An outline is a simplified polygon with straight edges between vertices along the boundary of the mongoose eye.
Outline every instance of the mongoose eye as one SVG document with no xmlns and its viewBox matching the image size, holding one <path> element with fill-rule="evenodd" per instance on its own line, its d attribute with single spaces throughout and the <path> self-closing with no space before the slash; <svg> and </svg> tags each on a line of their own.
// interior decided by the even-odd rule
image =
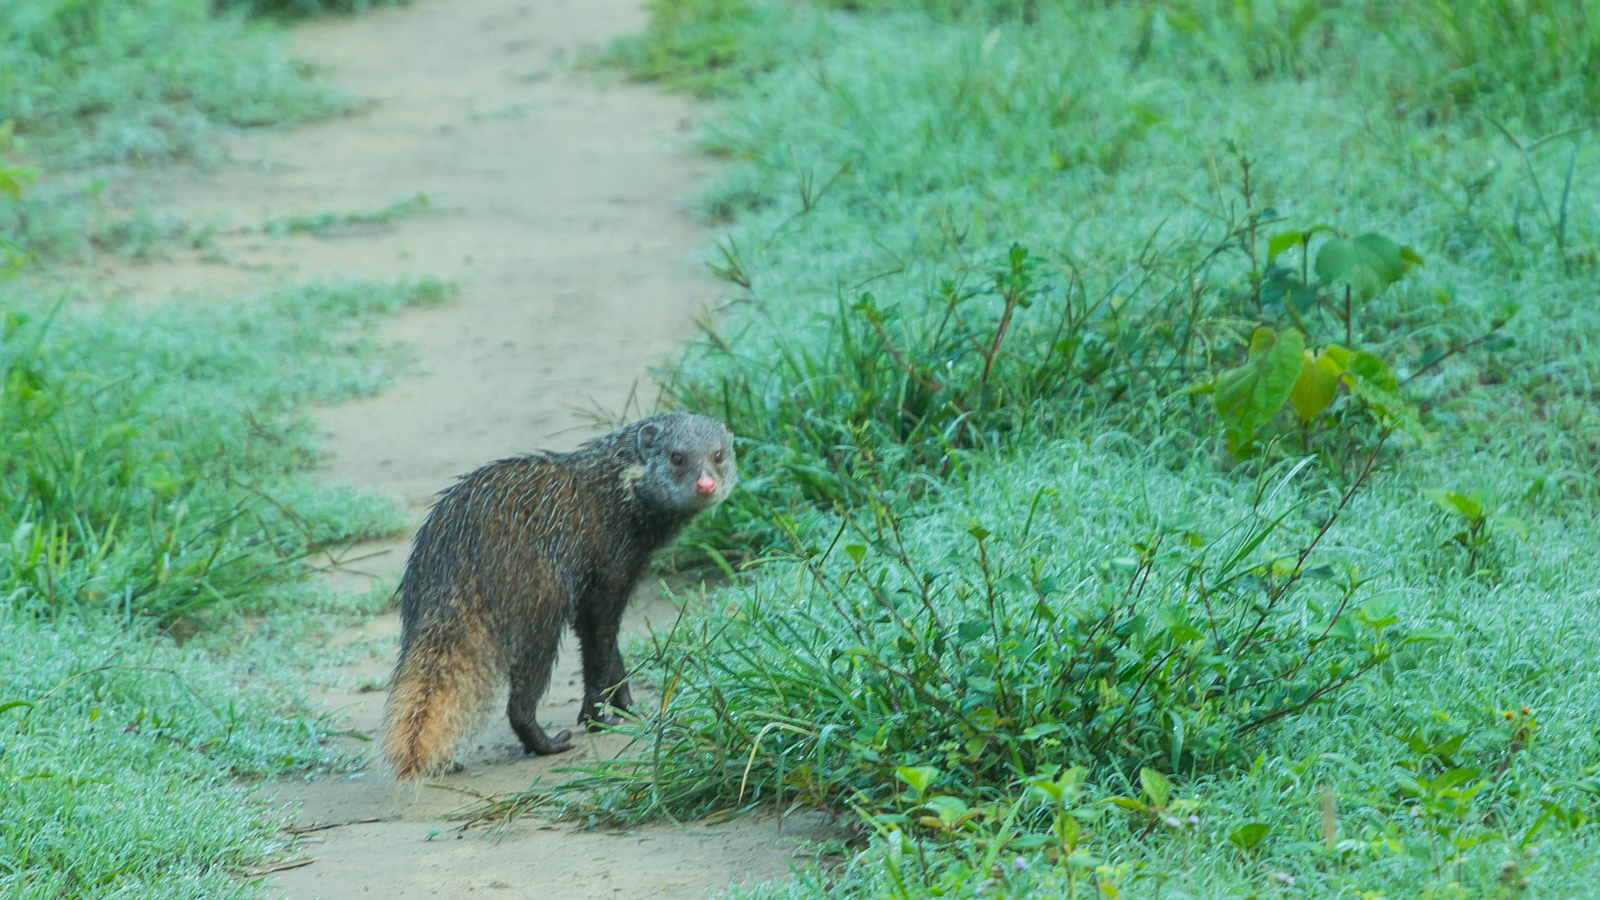
<svg viewBox="0 0 1600 900">
<path fill-rule="evenodd" d="M 670 458 L 671 462 L 674 466 L 681 466 L 684 462 L 684 456 L 680 453 L 673 453 Z"/>
<path fill-rule="evenodd" d="M 719 450 L 713 454 L 713 458 L 714 462 L 719 463 L 723 462 L 724 455 L 723 451 Z"/>
</svg>

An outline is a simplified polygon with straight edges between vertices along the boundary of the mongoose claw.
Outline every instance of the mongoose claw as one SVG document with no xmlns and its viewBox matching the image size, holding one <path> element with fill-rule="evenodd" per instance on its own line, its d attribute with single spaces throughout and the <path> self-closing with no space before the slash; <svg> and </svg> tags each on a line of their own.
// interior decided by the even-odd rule
<svg viewBox="0 0 1600 900">
<path fill-rule="evenodd" d="M 574 748 L 573 735 L 572 730 L 564 730 L 549 739 L 545 748 L 541 748 L 535 751 L 538 755 L 549 755 L 568 751 Z"/>
</svg>

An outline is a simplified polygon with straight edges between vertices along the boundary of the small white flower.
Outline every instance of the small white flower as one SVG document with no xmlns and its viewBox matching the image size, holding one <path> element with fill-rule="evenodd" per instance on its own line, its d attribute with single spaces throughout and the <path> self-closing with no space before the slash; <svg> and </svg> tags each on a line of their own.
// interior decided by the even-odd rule
<svg viewBox="0 0 1600 900">
<path fill-rule="evenodd" d="M 1290 874 L 1282 872 L 1273 873 L 1273 879 L 1280 884 L 1291 887 L 1295 886 L 1295 878 Z"/>
<path fill-rule="evenodd" d="M 1014 859 L 1013 868 L 1018 871 L 1023 871 L 1029 867 L 1029 862 L 1025 857 L 1019 856 Z"/>
<path fill-rule="evenodd" d="M 1164 819 L 1164 823 L 1169 827 L 1176 829 L 1182 827 L 1183 823 L 1182 821 L 1175 817 L 1168 817 Z"/>
</svg>

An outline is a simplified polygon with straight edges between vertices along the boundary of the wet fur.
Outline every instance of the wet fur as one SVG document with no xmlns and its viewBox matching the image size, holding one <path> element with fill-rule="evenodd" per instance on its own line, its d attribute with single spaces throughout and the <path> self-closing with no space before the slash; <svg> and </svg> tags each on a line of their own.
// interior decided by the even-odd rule
<svg viewBox="0 0 1600 900">
<path fill-rule="evenodd" d="M 568 749 L 570 732 L 548 737 L 535 719 L 536 705 L 546 690 L 563 629 L 572 624 L 581 642 L 585 690 L 579 723 L 600 723 L 602 704 L 624 709 L 632 702 L 617 639 L 622 612 L 653 551 L 669 541 L 692 517 L 723 499 L 737 478 L 730 435 L 720 423 L 696 415 L 653 416 L 566 453 L 540 453 L 495 462 L 474 471 L 444 493 L 417 534 L 398 592 L 403 625 L 400 656 L 385 717 L 384 756 L 401 781 L 429 774 L 448 763 L 459 740 L 483 717 L 495 688 L 509 681 L 508 718 L 527 751 L 546 754 Z M 693 479 L 708 467 L 719 450 L 726 461 L 715 465 L 716 492 L 710 498 L 693 494 Z M 674 453 L 687 457 L 692 473 L 670 463 Z"/>
</svg>

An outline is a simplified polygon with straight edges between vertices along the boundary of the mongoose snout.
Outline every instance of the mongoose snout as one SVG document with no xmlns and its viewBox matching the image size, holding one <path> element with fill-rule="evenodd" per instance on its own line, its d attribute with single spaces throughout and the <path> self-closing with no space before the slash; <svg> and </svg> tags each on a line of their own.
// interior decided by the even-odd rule
<svg viewBox="0 0 1600 900">
<path fill-rule="evenodd" d="M 603 705 L 625 710 L 632 702 L 617 641 L 623 609 L 650 557 L 696 515 L 725 500 L 738 479 L 732 435 L 723 424 L 704 416 L 672 413 L 648 417 L 566 453 L 537 453 L 491 463 L 469 474 L 443 493 L 418 532 L 398 591 L 402 618 L 401 651 L 386 712 L 384 753 L 401 780 L 422 776 L 448 763 L 456 743 L 471 730 L 498 684 L 511 683 L 507 715 L 526 752 L 546 754 L 570 749 L 570 730 L 550 738 L 534 719 L 535 706 L 547 687 L 562 631 L 571 623 L 580 639 L 585 689 L 578 722 L 592 727 L 617 721 L 602 714 Z"/>
</svg>

